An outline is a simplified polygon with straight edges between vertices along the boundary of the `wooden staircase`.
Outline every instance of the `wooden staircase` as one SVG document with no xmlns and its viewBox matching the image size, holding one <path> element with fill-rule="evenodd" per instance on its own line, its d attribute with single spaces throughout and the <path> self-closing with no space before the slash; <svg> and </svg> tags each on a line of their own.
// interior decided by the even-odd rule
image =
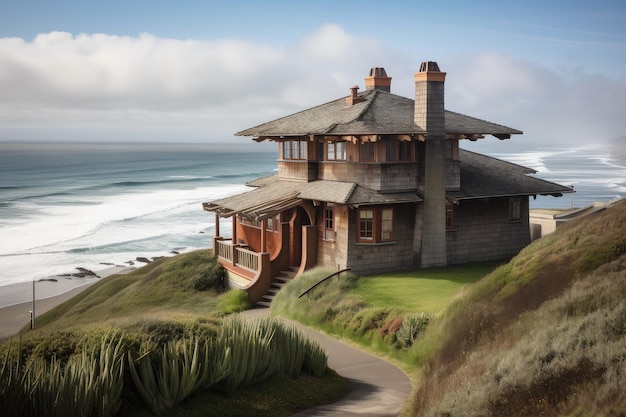
<svg viewBox="0 0 626 417">
<path fill-rule="evenodd" d="M 272 301 L 274 297 L 280 290 L 284 285 L 296 277 L 298 269 L 299 268 L 291 267 L 289 269 L 281 271 L 272 281 L 270 287 L 265 295 L 257 302 L 257 306 L 270 307 Z"/>
</svg>

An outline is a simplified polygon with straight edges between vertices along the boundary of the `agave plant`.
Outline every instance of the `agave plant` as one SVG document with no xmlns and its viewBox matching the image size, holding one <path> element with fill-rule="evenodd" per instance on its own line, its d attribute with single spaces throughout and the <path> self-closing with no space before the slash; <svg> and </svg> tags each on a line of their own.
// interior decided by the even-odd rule
<svg viewBox="0 0 626 417">
<path fill-rule="evenodd" d="M 326 351 L 318 344 L 312 341 L 308 340 L 306 344 L 306 352 L 302 369 L 306 373 L 315 377 L 320 377 L 324 375 L 328 368 L 328 357 Z"/>
<path fill-rule="evenodd" d="M 196 337 L 177 341 L 171 341 L 164 346 L 158 359 L 152 362 L 148 351 L 135 360 L 129 351 L 128 359 L 131 376 L 134 384 L 140 396 L 153 413 L 159 415 L 167 412 L 201 388 L 207 388 L 224 378 L 228 370 L 229 356 L 229 350 L 222 349 L 210 340 L 202 340 Z"/>
<path fill-rule="evenodd" d="M 252 322 L 243 319 L 236 315 L 230 317 L 224 321 L 217 338 L 230 352 L 230 366 L 227 374 L 220 385 L 228 392 L 233 392 L 240 388 L 256 383 L 264 381 L 277 373 L 271 358 L 271 341 L 274 334 L 267 322 L 260 320 Z"/>
<path fill-rule="evenodd" d="M 106 417 L 115 415 L 120 410 L 124 376 L 123 353 L 123 337 L 113 332 L 104 336 L 99 348 L 88 349 L 85 343 L 80 354 L 71 356 L 64 365 L 54 357 L 49 363 L 39 357 L 31 359 L 25 368 L 22 382 L 23 388 L 28 396 L 32 415 L 41 416 L 89 416 Z"/>
</svg>

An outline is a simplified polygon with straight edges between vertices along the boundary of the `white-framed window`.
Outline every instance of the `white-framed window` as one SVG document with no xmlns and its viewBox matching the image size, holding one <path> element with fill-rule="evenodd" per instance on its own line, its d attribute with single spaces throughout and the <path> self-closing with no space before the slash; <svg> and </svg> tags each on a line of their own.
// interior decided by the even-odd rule
<svg viewBox="0 0 626 417">
<path fill-rule="evenodd" d="M 339 141 L 337 142 L 328 142 L 327 147 L 326 159 L 330 161 L 337 160 L 347 160 L 347 149 L 345 141 Z"/>
<path fill-rule="evenodd" d="M 335 208 L 334 203 L 325 203 L 324 208 L 324 216 L 323 223 L 324 221 L 323 239 L 326 240 L 331 241 L 335 240 Z"/>
<path fill-rule="evenodd" d="M 395 214 L 393 208 L 385 207 L 366 207 L 357 209 L 357 223 L 358 229 L 357 238 L 357 242 L 364 243 L 374 243 L 389 242 L 395 240 Z"/>
<path fill-rule="evenodd" d="M 282 142 L 282 158 L 285 160 L 307 160 L 307 142 L 302 140 L 287 140 Z"/>
</svg>

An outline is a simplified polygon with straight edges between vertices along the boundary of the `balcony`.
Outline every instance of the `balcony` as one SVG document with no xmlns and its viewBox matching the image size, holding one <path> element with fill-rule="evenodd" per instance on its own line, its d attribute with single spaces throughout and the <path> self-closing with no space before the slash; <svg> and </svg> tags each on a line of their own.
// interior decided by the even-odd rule
<svg viewBox="0 0 626 417">
<path fill-rule="evenodd" d="M 235 287 L 247 291 L 251 302 L 255 303 L 264 295 L 272 280 L 272 268 L 269 253 L 256 252 L 249 249 L 247 245 L 234 244 L 231 239 L 226 239 L 219 237 L 214 237 L 213 242 L 214 252 L 218 258 L 219 263 L 224 267 L 231 287 Z"/>
</svg>

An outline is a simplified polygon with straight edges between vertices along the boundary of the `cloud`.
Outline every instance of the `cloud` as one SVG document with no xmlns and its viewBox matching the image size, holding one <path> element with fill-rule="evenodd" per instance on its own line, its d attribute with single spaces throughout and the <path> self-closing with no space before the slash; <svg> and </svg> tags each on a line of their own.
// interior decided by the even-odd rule
<svg viewBox="0 0 626 417">
<path fill-rule="evenodd" d="M 399 51 L 375 38 L 355 35 L 334 24 L 326 24 L 301 39 L 290 49 L 281 45 L 230 39 L 219 39 L 210 41 L 169 39 L 143 34 L 134 37 L 97 34 L 43 33 L 28 41 L 18 38 L 0 38 L 0 140 L 56 138 L 93 138 L 103 140 L 184 140 L 189 141 L 230 140 L 233 133 L 251 126 L 347 95 L 349 86 L 362 84 L 371 67 L 384 66 L 393 79 L 392 92 L 409 97 L 413 94 L 412 77 L 420 63 L 406 58 L 414 51 Z M 625 131 L 622 103 L 626 102 L 626 82 L 574 69 L 557 72 L 534 62 L 494 53 L 466 56 L 442 51 L 440 65 L 448 74 L 446 85 L 447 108 L 524 130 L 528 139 L 548 137 L 585 139 L 592 135 L 610 137 L 622 136 Z"/>
<path fill-rule="evenodd" d="M 45 127 L 76 129 L 120 129 L 127 127 L 139 130 L 144 124 L 146 129 L 158 126 L 187 128 L 194 126 L 201 131 L 199 135 L 227 136 L 254 123 L 281 116 L 341 95 L 354 83 L 353 71 L 367 56 L 384 55 L 382 45 L 347 34 L 337 25 L 324 25 L 316 32 L 306 37 L 291 51 L 280 46 L 229 39 L 209 41 L 166 39 L 144 34 L 134 37 L 99 34 L 72 34 L 64 32 L 52 32 L 38 35 L 30 42 L 17 38 L 0 38 L 0 139 L 9 139 L 2 132 Z M 358 68 L 361 75 L 368 68 Z"/>
<path fill-rule="evenodd" d="M 525 132 L 524 139 L 544 145 L 554 144 L 591 144 L 621 136 L 626 132 L 626 120 L 623 116 L 623 105 L 626 101 L 626 76 L 616 80 L 602 74 L 592 73 L 575 68 L 565 68 L 559 71 L 547 68 L 539 63 L 516 59 L 510 56 L 486 53 L 462 60 L 462 64 L 451 66 L 446 84 L 447 107 L 454 106 L 459 111 L 505 124 L 509 123 Z"/>
</svg>

